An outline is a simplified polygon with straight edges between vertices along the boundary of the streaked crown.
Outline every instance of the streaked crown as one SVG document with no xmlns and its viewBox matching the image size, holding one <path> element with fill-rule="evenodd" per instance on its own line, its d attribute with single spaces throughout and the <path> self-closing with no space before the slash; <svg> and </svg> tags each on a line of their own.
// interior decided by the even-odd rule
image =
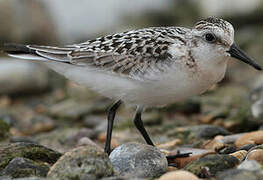
<svg viewBox="0 0 263 180">
<path fill-rule="evenodd" d="M 214 32 L 216 32 L 216 34 L 220 35 L 220 38 L 224 41 L 229 45 L 230 45 L 233 43 L 234 39 L 234 29 L 232 25 L 228 22 L 222 19 L 214 17 L 208 17 L 210 18 L 203 19 L 199 21 L 195 24 L 194 28 L 199 31 L 205 31 L 210 30 Z"/>
</svg>

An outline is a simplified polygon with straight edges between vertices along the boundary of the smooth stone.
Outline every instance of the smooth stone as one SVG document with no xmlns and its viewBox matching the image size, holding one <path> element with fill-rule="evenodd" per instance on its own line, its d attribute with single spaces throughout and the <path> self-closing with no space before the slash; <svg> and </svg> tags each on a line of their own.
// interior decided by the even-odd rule
<svg viewBox="0 0 263 180">
<path fill-rule="evenodd" d="M 259 180 L 263 179 L 263 175 L 262 171 L 251 171 L 243 169 L 231 169 L 229 170 L 228 170 L 218 173 L 216 177 L 217 180 Z"/>
<path fill-rule="evenodd" d="M 248 133 L 239 133 L 237 134 L 236 134 L 224 136 L 223 137 L 221 140 L 224 144 L 230 144 L 234 143 L 237 139 L 246 134 Z"/>
<path fill-rule="evenodd" d="M 206 149 L 211 150 L 218 151 L 226 147 L 226 145 L 222 140 L 223 136 L 219 135 L 219 136 L 214 137 L 214 139 L 208 141 L 203 144 L 203 147 Z"/>
<path fill-rule="evenodd" d="M 178 171 L 174 171 L 166 173 L 159 178 L 158 180 L 178 180 L 176 179 L 181 180 L 199 180 L 199 178 L 195 175 L 194 174 L 187 171 L 181 170 L 176 170 Z"/>
<path fill-rule="evenodd" d="M 246 160 L 255 160 L 262 165 L 263 165 L 263 149 L 256 149 L 249 151 L 249 153 L 247 155 Z"/>
<path fill-rule="evenodd" d="M 32 92 L 34 93 L 39 92 L 37 93 L 42 92 L 48 88 L 48 73 L 47 69 L 42 66 L 39 65 L 31 62 L 19 60 L 20 61 L 9 58 L 5 58 L 0 60 L 0 94 L 10 94 L 27 93 Z"/>
<path fill-rule="evenodd" d="M 221 155 L 215 154 L 217 155 L 208 155 L 199 159 L 188 164 L 184 169 L 193 173 L 199 177 L 202 178 L 207 178 L 207 174 L 212 175 L 210 176 L 215 176 L 217 172 L 223 171 L 227 169 L 235 167 L 239 162 L 240 161 L 236 158 L 232 156 L 228 155 Z M 203 168 L 207 167 L 206 168 L 206 169 Z"/>
<path fill-rule="evenodd" d="M 139 177 L 143 178 L 152 177 L 157 177 L 165 173 L 168 167 L 168 163 L 166 158 L 164 154 L 158 149 L 155 147 L 149 145 L 130 142 L 132 143 L 121 144 L 123 145 L 119 146 L 112 151 L 110 155 L 110 159 L 113 165 L 115 171 L 119 173 L 120 175 L 124 175 L 134 177 Z"/>
<path fill-rule="evenodd" d="M 83 137 L 81 138 L 77 141 L 77 143 L 78 141 L 77 146 L 81 146 L 86 145 L 95 146 L 102 151 L 104 150 L 97 144 L 89 138 L 87 137 Z"/>
<path fill-rule="evenodd" d="M 5 144 L 0 146 L 0 160 L 1 158 L 0 165 L 0 171 L 4 169 L 9 162 L 13 159 L 17 157 L 22 157 L 30 159 L 37 162 L 45 162 L 52 165 L 56 162 L 61 155 L 62 154 L 53 150 L 37 144 L 30 143 L 26 143 L 22 142 L 24 143 L 19 143 Z"/>
<path fill-rule="evenodd" d="M 49 166 L 48 165 L 44 163 L 40 163 L 32 161 L 32 160 L 20 157 L 17 157 L 10 161 L 6 167 L 5 167 L 1 173 L 1 174 L 5 176 L 9 176 L 13 178 L 18 178 L 34 176 L 45 177 L 47 174 L 49 170 Z"/>
<path fill-rule="evenodd" d="M 93 139 L 97 136 L 97 134 L 94 130 L 87 128 L 81 128 L 72 135 L 70 135 L 67 137 L 65 139 L 64 144 L 65 142 L 68 146 L 72 146 L 73 147 L 77 145 L 80 139 L 84 138 L 85 137 Z"/>
<path fill-rule="evenodd" d="M 65 153 L 50 169 L 47 176 L 48 179 L 90 179 L 88 180 L 98 179 L 104 177 L 112 176 L 114 172 L 113 173 L 113 168 L 111 163 L 108 157 L 104 152 L 97 148 L 93 146 L 80 146 L 70 151 Z"/>
<path fill-rule="evenodd" d="M 260 131 L 256 131 L 248 133 L 247 133 L 244 135 L 238 138 L 235 142 L 235 146 L 238 148 L 239 148 L 247 144 L 262 144 L 263 142 L 263 132 L 262 130 Z"/>
<path fill-rule="evenodd" d="M 225 129 L 219 126 L 209 125 L 196 125 L 198 126 L 193 126 L 190 128 L 191 130 L 196 132 L 196 136 L 199 138 L 202 138 L 207 139 L 212 138 L 218 135 L 229 135 L 230 133 Z"/>
<path fill-rule="evenodd" d="M 241 169 L 253 171 L 258 170 L 263 170 L 262 164 L 261 166 L 257 161 L 253 160 L 247 160 L 243 161 L 240 165 L 238 165 L 237 169 Z"/>
</svg>

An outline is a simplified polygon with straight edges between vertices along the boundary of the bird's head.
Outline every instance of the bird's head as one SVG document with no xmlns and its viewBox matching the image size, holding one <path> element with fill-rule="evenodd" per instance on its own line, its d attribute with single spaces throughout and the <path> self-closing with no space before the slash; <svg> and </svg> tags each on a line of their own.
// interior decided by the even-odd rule
<svg viewBox="0 0 263 180">
<path fill-rule="evenodd" d="M 261 66 L 259 65 L 245 54 L 234 42 L 234 29 L 232 25 L 228 22 L 222 19 L 214 17 L 209 17 L 209 18 L 201 20 L 197 22 L 191 32 L 192 35 L 191 40 L 191 45 L 194 52 L 193 52 L 196 59 L 201 59 L 205 61 L 210 61 L 210 62 L 203 62 L 209 64 L 213 61 L 215 65 L 226 64 L 229 57 L 235 58 L 248 64 L 252 66 L 258 70 L 262 70 Z"/>
</svg>

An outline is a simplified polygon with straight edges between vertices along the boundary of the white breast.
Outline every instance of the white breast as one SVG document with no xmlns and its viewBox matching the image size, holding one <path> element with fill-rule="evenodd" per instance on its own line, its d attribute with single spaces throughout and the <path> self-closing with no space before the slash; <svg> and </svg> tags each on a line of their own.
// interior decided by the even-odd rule
<svg viewBox="0 0 263 180">
<path fill-rule="evenodd" d="M 174 102 L 183 100 L 191 96 L 199 94 L 203 92 L 213 85 L 218 81 L 216 79 L 206 78 L 206 74 L 203 74 L 199 72 L 191 74 L 185 69 L 181 69 L 178 67 L 168 73 L 163 74 L 159 80 L 151 81 L 145 81 L 145 82 L 133 80 L 122 77 L 116 75 L 99 72 L 95 70 L 89 69 L 86 67 L 80 67 L 68 64 L 56 62 L 45 62 L 48 66 L 69 79 L 81 85 L 86 86 L 103 95 L 110 98 L 118 100 L 120 99 L 128 104 L 132 105 L 155 106 L 162 106 Z M 218 79 L 219 75 L 215 75 Z"/>
</svg>

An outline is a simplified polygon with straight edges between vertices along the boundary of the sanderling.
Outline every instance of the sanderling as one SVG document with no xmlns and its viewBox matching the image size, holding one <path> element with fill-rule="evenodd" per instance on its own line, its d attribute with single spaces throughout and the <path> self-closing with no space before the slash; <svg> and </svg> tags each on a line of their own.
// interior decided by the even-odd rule
<svg viewBox="0 0 263 180">
<path fill-rule="evenodd" d="M 197 22 L 192 29 L 181 27 L 155 27 L 129 31 L 101 37 L 78 44 L 70 45 L 62 47 L 56 47 L 32 45 L 22 45 L 8 44 L 4 46 L 4 51 L 13 57 L 18 58 L 43 61 L 47 66 L 71 80 L 81 85 L 87 86 L 105 96 L 117 101 L 109 110 L 108 117 L 107 137 L 105 147 L 105 152 L 110 154 L 110 146 L 113 124 L 116 111 L 122 102 L 137 106 L 134 123 L 148 144 L 154 145 L 144 127 L 141 117 L 142 112 L 145 107 L 162 106 L 174 102 L 181 101 L 191 96 L 203 93 L 213 85 L 220 81 L 224 76 L 226 69 L 228 60 L 232 57 L 240 60 L 252 66 L 258 70 L 262 68 L 251 59 L 234 44 L 234 30 L 232 25 L 227 21 L 214 17 L 210 17 Z"/>
</svg>

